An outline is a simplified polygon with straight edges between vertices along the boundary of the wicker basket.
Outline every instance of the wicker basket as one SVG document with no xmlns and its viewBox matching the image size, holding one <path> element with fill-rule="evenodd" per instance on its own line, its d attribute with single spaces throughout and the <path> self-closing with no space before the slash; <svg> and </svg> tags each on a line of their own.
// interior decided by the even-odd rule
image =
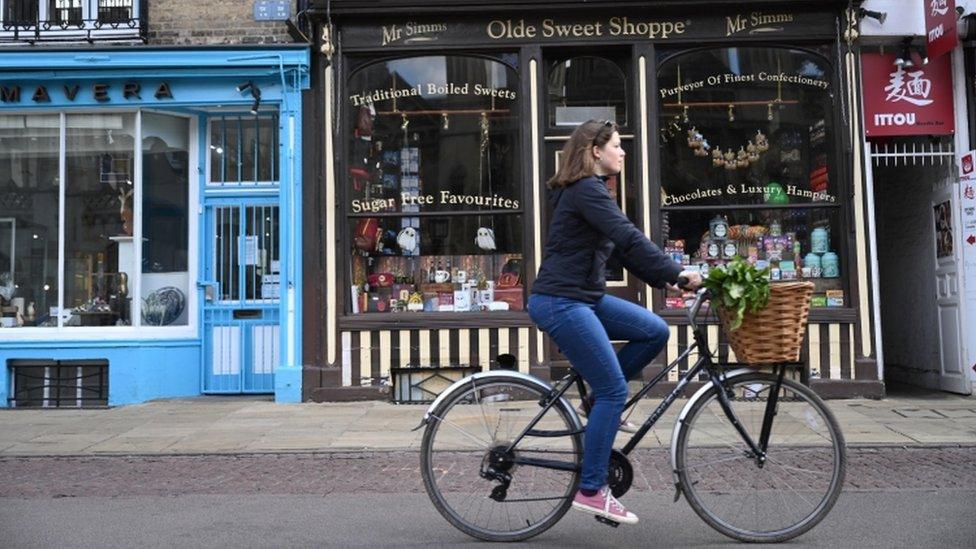
<svg viewBox="0 0 976 549">
<path fill-rule="evenodd" d="M 731 347 L 739 362 L 751 364 L 766 364 L 798 361 L 809 313 L 811 298 L 815 285 L 811 282 L 771 283 L 768 305 L 756 313 L 745 312 L 740 329 L 732 331 L 728 329 L 731 322 L 731 313 L 719 307 L 717 311 Z"/>
</svg>

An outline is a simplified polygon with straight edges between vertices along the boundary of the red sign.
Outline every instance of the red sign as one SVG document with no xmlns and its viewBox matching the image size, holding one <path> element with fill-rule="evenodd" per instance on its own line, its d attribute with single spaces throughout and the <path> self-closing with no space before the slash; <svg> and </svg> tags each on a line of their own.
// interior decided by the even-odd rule
<svg viewBox="0 0 976 549">
<path fill-rule="evenodd" d="M 960 156 L 960 180 L 976 180 L 976 151 L 971 151 Z M 975 196 L 968 196 L 965 198 L 973 199 Z"/>
<path fill-rule="evenodd" d="M 955 8 L 955 0 L 922 0 L 925 12 L 925 21 L 927 45 L 926 52 L 930 62 L 955 48 L 958 41 L 956 23 L 957 14 Z"/>
<path fill-rule="evenodd" d="M 907 68 L 895 66 L 895 54 L 864 53 L 862 57 L 862 83 L 864 100 L 865 130 L 868 136 L 944 135 L 954 133 L 953 97 L 950 60 L 949 56 L 944 56 L 925 65 Z"/>
</svg>

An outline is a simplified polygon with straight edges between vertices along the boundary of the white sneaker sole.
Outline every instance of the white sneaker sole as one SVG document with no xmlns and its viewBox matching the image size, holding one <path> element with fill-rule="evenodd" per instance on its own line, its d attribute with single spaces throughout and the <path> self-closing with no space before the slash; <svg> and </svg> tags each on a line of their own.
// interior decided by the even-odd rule
<svg viewBox="0 0 976 549">
<path fill-rule="evenodd" d="M 572 504 L 572 508 L 592 515 L 599 516 L 618 523 L 625 524 L 637 524 L 639 521 L 639 517 L 635 516 L 631 517 L 624 517 L 616 516 L 595 508 L 574 502 Z"/>
</svg>

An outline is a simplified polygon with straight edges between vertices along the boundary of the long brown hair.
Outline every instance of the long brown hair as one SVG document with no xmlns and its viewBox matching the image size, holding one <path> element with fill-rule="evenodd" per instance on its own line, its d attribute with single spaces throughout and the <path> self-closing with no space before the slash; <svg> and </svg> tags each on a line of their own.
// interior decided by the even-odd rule
<svg viewBox="0 0 976 549">
<path fill-rule="evenodd" d="M 548 180 L 546 184 L 549 188 L 564 187 L 578 180 L 595 174 L 595 159 L 591 151 L 592 146 L 602 147 L 610 140 L 614 132 L 619 131 L 616 123 L 612 121 L 590 120 L 579 125 L 573 132 L 563 148 L 561 162 L 554 176 Z"/>
</svg>

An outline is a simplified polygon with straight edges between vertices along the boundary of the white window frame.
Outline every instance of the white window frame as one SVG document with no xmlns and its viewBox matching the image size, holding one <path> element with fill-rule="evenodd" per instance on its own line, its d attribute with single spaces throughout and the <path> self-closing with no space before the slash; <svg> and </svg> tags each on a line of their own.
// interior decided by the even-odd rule
<svg viewBox="0 0 976 549">
<path fill-rule="evenodd" d="M 188 275 L 186 292 L 187 304 L 187 324 L 183 326 L 143 326 L 141 320 L 142 246 L 134 246 L 133 255 L 136 276 L 131 277 L 131 326 L 63 326 L 63 314 L 59 314 L 58 326 L 0 329 L 0 342 L 68 340 L 76 341 L 160 340 L 198 338 L 199 302 L 197 284 L 199 269 L 200 178 L 197 174 L 200 167 L 198 117 L 194 115 L 149 109 L 58 110 L 59 120 L 59 175 L 58 252 L 58 307 L 62 307 L 64 303 L 65 279 L 65 199 L 66 167 L 66 119 L 69 114 L 135 114 L 134 174 L 135 188 L 133 196 L 133 240 L 139 242 L 142 238 L 142 112 L 151 112 L 188 119 L 188 143 L 188 223 L 187 263 Z M 49 111 L 14 111 L 2 114 L 17 115 L 54 114 Z"/>
<path fill-rule="evenodd" d="M 212 176 L 214 167 L 211 161 L 212 156 L 209 152 L 216 146 L 211 139 L 211 124 L 218 120 L 220 116 L 251 118 L 256 116 L 245 111 L 223 112 L 215 112 L 210 114 L 205 125 L 206 138 L 205 169 L 206 189 L 208 193 L 221 190 L 245 190 L 277 194 L 280 187 L 281 167 L 282 160 L 281 149 L 281 113 L 276 108 L 274 111 L 266 110 L 259 111 L 257 118 L 270 118 L 277 115 L 278 123 L 278 140 L 270 142 L 278 158 L 273 171 L 274 179 L 267 181 L 214 181 Z"/>
</svg>

